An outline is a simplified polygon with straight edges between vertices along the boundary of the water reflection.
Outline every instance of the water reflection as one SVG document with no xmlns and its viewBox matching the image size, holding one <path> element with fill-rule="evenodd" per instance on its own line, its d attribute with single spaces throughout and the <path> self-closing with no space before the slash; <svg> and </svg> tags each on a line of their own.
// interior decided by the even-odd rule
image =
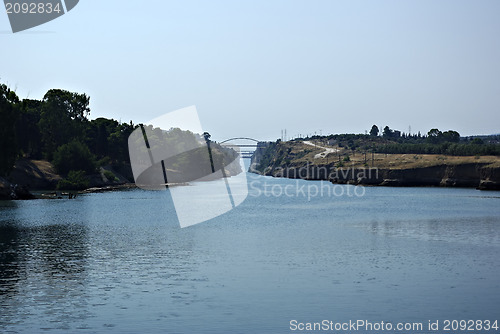
<svg viewBox="0 0 500 334">
<path fill-rule="evenodd" d="M 17 283 L 19 279 L 18 273 L 19 271 L 19 265 L 18 258 L 19 258 L 17 246 L 18 234 L 18 230 L 12 226 L 7 225 L 5 226 L 0 226 L 0 295 L 7 295 L 10 293 L 15 293 L 17 289 Z"/>
<path fill-rule="evenodd" d="M 480 221 L 473 218 L 463 218 L 445 219 L 447 218 L 419 220 L 418 219 L 408 220 L 401 220 L 373 221 L 366 227 L 373 233 L 386 236 L 399 237 L 405 237 L 427 241 L 440 241 L 479 244 L 487 244 L 496 245 L 500 243 L 500 230 L 497 228 L 500 221 L 499 217 L 482 217 Z"/>
<path fill-rule="evenodd" d="M 308 320 L 335 318 L 344 321 L 355 318 L 392 321 L 465 318 L 493 318 L 498 315 L 500 264 L 497 259 L 500 248 L 500 213 L 496 198 L 476 198 L 474 190 L 373 188 L 362 198 L 314 198 L 309 202 L 299 198 L 250 197 L 238 208 L 211 221 L 181 230 L 168 192 L 131 191 L 83 195 L 74 200 L 18 202 L 14 205 L 0 202 L 0 327 L 2 332 L 73 332 L 160 333 L 280 333 L 289 331 L 287 325 L 292 317 Z M 272 179 L 283 186 L 293 181 Z"/>
<path fill-rule="evenodd" d="M 18 220 L 0 223 L 0 305 L 3 311 L 0 320 L 1 327 L 8 327 L 25 321 L 27 314 L 43 314 L 45 324 L 39 324 L 39 328 L 52 328 L 51 323 L 56 324 L 57 328 L 69 328 L 69 324 L 77 320 L 82 320 L 89 316 L 88 311 L 76 314 L 74 310 L 86 310 L 86 302 L 81 292 L 86 283 L 86 270 L 88 254 L 88 230 L 86 226 L 75 224 L 67 224 L 43 226 L 23 226 Z"/>
</svg>

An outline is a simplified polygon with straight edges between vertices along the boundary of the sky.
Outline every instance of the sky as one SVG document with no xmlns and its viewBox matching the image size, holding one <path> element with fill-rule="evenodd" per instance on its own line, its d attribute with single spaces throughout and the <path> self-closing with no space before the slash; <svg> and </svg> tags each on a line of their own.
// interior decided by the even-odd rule
<svg viewBox="0 0 500 334">
<path fill-rule="evenodd" d="M 422 0 L 393 1 L 279 0 L 183 1 L 155 0 L 137 2 L 112 0 L 81 0 L 75 8 L 60 18 L 26 31 L 12 34 L 5 10 L 0 10 L 0 81 L 16 91 L 20 98 L 42 99 L 48 89 L 59 88 L 86 94 L 91 98 L 91 118 L 106 117 L 128 122 L 143 123 L 171 111 L 195 105 L 204 130 L 212 133 L 212 139 L 219 141 L 234 137 L 250 137 L 260 140 L 275 140 L 281 137 L 281 130 L 286 129 L 289 138 L 300 134 L 365 133 L 374 124 L 413 133 L 438 128 L 443 131 L 453 129 L 464 135 L 500 133 L 500 1 Z"/>
</svg>

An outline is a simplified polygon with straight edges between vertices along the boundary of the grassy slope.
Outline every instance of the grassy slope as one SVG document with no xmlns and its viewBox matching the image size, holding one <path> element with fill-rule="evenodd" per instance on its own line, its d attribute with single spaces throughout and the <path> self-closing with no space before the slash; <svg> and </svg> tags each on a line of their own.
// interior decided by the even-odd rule
<svg viewBox="0 0 500 334">
<path fill-rule="evenodd" d="M 402 169 L 427 167 L 439 165 L 453 165 L 473 163 L 486 163 L 493 167 L 500 167 L 500 157 L 496 156 L 454 156 L 423 154 L 383 154 L 375 153 L 373 156 L 373 166 L 379 168 Z M 336 146 L 329 146 L 325 143 L 317 142 L 317 145 L 338 149 L 338 154 L 332 152 L 326 158 L 315 158 L 315 155 L 324 151 L 323 149 L 307 145 L 301 142 L 288 142 L 280 144 L 287 149 L 291 149 L 288 155 L 289 159 L 288 165 L 293 166 L 298 166 L 306 164 L 308 162 L 317 165 L 336 164 L 339 160 L 339 154 L 344 167 L 361 167 L 365 166 L 365 154 L 359 151 L 354 153 L 350 150 Z M 372 153 L 366 152 L 366 162 L 369 167 L 372 167 Z M 347 163 L 342 159 L 348 154 L 351 160 Z"/>
</svg>

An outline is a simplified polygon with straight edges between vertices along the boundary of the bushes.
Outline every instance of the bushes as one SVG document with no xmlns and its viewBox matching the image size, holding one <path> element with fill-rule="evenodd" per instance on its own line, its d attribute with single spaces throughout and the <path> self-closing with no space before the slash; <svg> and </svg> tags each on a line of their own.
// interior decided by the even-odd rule
<svg viewBox="0 0 500 334">
<path fill-rule="evenodd" d="M 96 169 L 96 165 L 95 158 L 86 145 L 76 140 L 70 142 L 59 147 L 54 154 L 53 164 L 59 173 L 66 175 L 71 171 L 83 171 L 89 173 L 94 173 Z"/>
<path fill-rule="evenodd" d="M 112 162 L 110 157 L 107 156 L 101 159 L 96 162 L 97 167 L 101 167 L 103 166 L 110 165 Z"/>
<path fill-rule="evenodd" d="M 71 170 L 73 171 L 69 171 L 68 176 L 64 179 L 59 181 L 57 185 L 57 189 L 62 190 L 82 190 L 88 188 L 89 182 L 84 171 L 81 170 L 77 171 Z"/>
<path fill-rule="evenodd" d="M 458 156 L 490 155 L 500 155 L 500 145 L 488 144 L 490 145 L 481 145 L 473 143 L 472 144 L 452 143 L 446 142 L 439 144 L 388 144 L 379 146 L 375 149 L 378 153 L 399 154 L 438 154 Z"/>
<path fill-rule="evenodd" d="M 10 172 L 16 160 L 18 151 L 17 146 L 15 127 L 17 116 L 17 106 L 19 101 L 14 91 L 11 91 L 5 84 L 0 84 L 0 176 L 7 176 Z"/>
<path fill-rule="evenodd" d="M 114 173 L 108 170 L 104 170 L 103 173 L 106 179 L 111 182 L 116 182 L 120 180 L 114 175 Z"/>
</svg>

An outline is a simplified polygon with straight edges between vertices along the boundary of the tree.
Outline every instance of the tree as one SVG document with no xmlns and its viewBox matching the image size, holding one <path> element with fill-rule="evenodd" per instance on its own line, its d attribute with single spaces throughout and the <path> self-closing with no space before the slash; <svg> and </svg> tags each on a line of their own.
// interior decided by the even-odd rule
<svg viewBox="0 0 500 334">
<path fill-rule="evenodd" d="M 383 130 L 383 137 L 388 138 L 392 137 L 393 133 L 393 131 L 387 126 L 385 126 Z"/>
<path fill-rule="evenodd" d="M 374 137 L 378 136 L 379 132 L 379 128 L 375 125 L 373 125 L 370 131 L 370 136 L 374 136 Z"/>
<path fill-rule="evenodd" d="M 427 140 L 431 143 L 436 144 L 440 142 L 442 138 L 442 132 L 436 128 L 432 128 L 428 133 L 428 138 Z"/>
<path fill-rule="evenodd" d="M 17 140 L 21 153 L 25 156 L 32 158 L 41 158 L 43 149 L 42 144 L 42 140 L 39 125 L 42 107 L 42 101 L 38 100 L 24 99 L 21 103 L 19 116 L 16 127 Z"/>
<path fill-rule="evenodd" d="M 86 176 L 84 171 L 77 171 L 71 170 L 68 174 L 66 178 L 59 181 L 57 185 L 57 189 L 62 190 L 82 190 L 88 188 L 89 184 L 89 181 Z"/>
<path fill-rule="evenodd" d="M 40 121 L 39 126 L 44 146 L 44 152 L 47 159 L 51 159 L 56 148 L 71 141 L 73 138 L 83 139 L 84 129 L 83 123 L 87 121 L 87 117 L 90 111 L 88 107 L 89 99 L 85 94 L 80 94 L 58 89 L 52 89 L 47 92 L 44 97 Z"/>
<path fill-rule="evenodd" d="M 80 121 L 85 121 L 90 113 L 89 103 L 91 99 L 85 94 L 81 94 L 74 92 L 70 92 L 65 90 L 57 89 L 50 89 L 44 96 L 43 100 L 46 102 L 52 102 L 63 109 L 66 113 L 69 118 L 73 120 Z"/>
<path fill-rule="evenodd" d="M 82 170 L 88 173 L 95 173 L 96 167 L 95 158 L 86 145 L 76 140 L 70 142 L 59 147 L 54 153 L 53 165 L 60 174 L 68 174 L 72 170 Z"/>
<path fill-rule="evenodd" d="M 484 141 L 480 138 L 474 138 L 471 143 L 471 144 L 476 145 L 483 145 L 484 143 Z"/>
<path fill-rule="evenodd" d="M 0 175 L 4 176 L 8 175 L 14 165 L 18 154 L 15 126 L 16 123 L 19 100 L 15 92 L 10 90 L 6 85 L 0 83 Z"/>
<path fill-rule="evenodd" d="M 445 141 L 457 143 L 460 141 L 460 134 L 456 131 L 450 130 L 442 133 L 442 136 Z"/>
</svg>

